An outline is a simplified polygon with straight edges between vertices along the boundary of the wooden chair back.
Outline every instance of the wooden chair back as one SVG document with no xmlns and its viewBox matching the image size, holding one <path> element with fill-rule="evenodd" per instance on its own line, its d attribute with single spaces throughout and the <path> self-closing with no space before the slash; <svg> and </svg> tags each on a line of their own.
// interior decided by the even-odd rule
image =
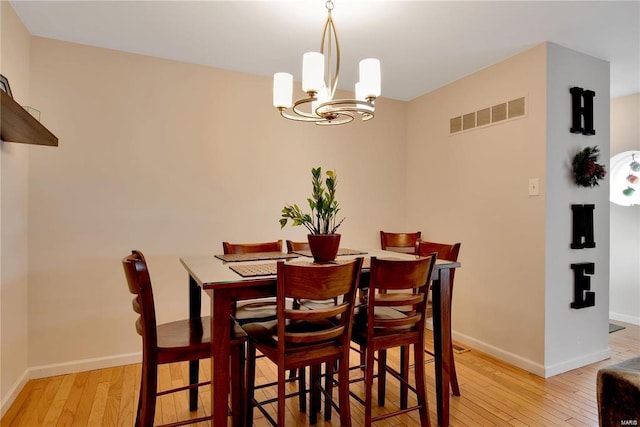
<svg viewBox="0 0 640 427">
<path fill-rule="evenodd" d="M 381 249 L 398 252 L 418 254 L 418 242 L 421 236 L 421 231 L 410 233 L 397 233 L 380 231 Z"/>
<path fill-rule="evenodd" d="M 144 256 L 139 250 L 133 250 L 131 255 L 124 258 L 122 262 L 129 290 L 135 296 L 132 302 L 133 309 L 139 316 L 135 323 L 137 333 L 142 336 L 143 346 L 143 354 L 154 354 L 157 347 L 157 327 L 154 300 L 150 277 Z"/>
<path fill-rule="evenodd" d="M 461 245 L 461 243 L 452 243 L 454 244 L 432 242 L 420 240 L 418 243 L 418 254 L 423 256 L 434 252 L 437 253 L 437 258 L 452 261 L 458 261 L 458 257 Z M 451 269 L 450 273 L 451 281 L 453 282 L 455 271 L 457 269 Z"/>
<path fill-rule="evenodd" d="M 268 252 L 282 252 L 282 240 L 277 240 L 279 241 L 256 243 L 230 243 L 226 241 L 223 242 L 223 254 L 241 254 L 245 253 Z"/>
<path fill-rule="evenodd" d="M 430 254 L 423 258 L 412 260 L 400 260 L 371 258 L 370 281 L 366 300 L 368 305 L 366 309 L 369 340 L 382 336 L 388 338 L 394 335 L 401 339 L 408 334 L 414 335 L 423 332 L 427 302 L 427 293 L 429 289 L 429 283 L 435 262 L 436 254 Z M 382 315 L 379 309 L 377 314 L 375 310 L 382 307 L 400 312 L 403 315 L 393 316 Z M 417 336 L 409 341 L 414 343 Z"/>
<path fill-rule="evenodd" d="M 279 262 L 277 266 L 278 342 L 284 344 L 278 346 L 278 353 L 284 363 L 285 355 L 288 359 L 293 354 L 299 354 L 304 349 L 304 365 L 310 365 L 309 360 L 315 357 L 320 361 L 325 361 L 330 353 L 337 355 L 349 350 L 349 346 L 356 293 L 363 259 L 361 257 L 348 262 L 337 264 L 318 264 L 298 265 Z M 287 307 L 287 299 L 306 299 L 321 300 L 339 298 L 341 303 L 316 309 L 303 308 L 299 309 Z"/>
<path fill-rule="evenodd" d="M 308 241 L 300 242 L 293 241 L 289 240 L 286 240 L 287 252 L 291 253 L 295 251 L 306 251 L 310 250 L 309 244 Z"/>
</svg>

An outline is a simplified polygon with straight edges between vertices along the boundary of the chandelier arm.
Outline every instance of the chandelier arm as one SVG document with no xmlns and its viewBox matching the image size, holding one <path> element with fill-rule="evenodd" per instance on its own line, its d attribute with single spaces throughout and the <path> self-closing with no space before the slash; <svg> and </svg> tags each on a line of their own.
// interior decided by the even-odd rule
<svg viewBox="0 0 640 427">
<path fill-rule="evenodd" d="M 363 120 L 371 120 L 374 116 L 375 106 L 373 102 L 364 101 L 355 99 L 339 99 L 322 103 L 316 110 L 317 114 L 321 116 L 325 116 L 333 114 L 348 113 L 358 113 L 363 115 Z"/>
<path fill-rule="evenodd" d="M 305 104 L 311 103 L 317 99 L 315 94 L 310 93 L 308 98 L 301 99 L 296 101 L 293 105 L 291 110 L 294 114 L 287 113 L 285 108 L 281 108 L 279 109 L 281 116 L 287 119 L 297 121 L 319 123 L 317 122 L 327 121 L 326 117 L 322 117 L 315 114 L 311 114 L 303 111 L 298 108 Z"/>
<path fill-rule="evenodd" d="M 287 113 L 285 107 L 279 108 L 280 114 L 283 118 L 294 121 L 310 123 L 314 123 L 317 125 L 332 125 L 345 124 L 353 121 L 355 117 L 352 113 L 347 112 L 343 112 L 335 115 L 330 118 L 322 117 L 317 117 L 313 118 L 305 116 L 301 116 L 297 114 L 293 115 Z M 368 120 L 367 118 L 363 118 L 363 120 Z"/>
<path fill-rule="evenodd" d="M 324 119 L 315 114 L 305 112 L 300 109 L 301 106 L 306 104 L 311 103 L 317 100 L 317 96 L 309 94 L 311 95 L 307 98 L 301 99 L 296 101 L 292 106 L 292 110 L 297 116 L 306 118 L 306 121 L 317 121 Z"/>
<path fill-rule="evenodd" d="M 349 123 L 353 121 L 354 120 L 354 116 L 350 114 L 342 114 L 339 116 L 331 120 L 327 120 L 319 122 L 314 123 L 319 126 L 323 126 L 340 125 Z"/>
<path fill-rule="evenodd" d="M 306 122 L 313 123 L 311 122 L 316 123 L 320 121 L 324 121 L 326 119 L 320 118 L 322 117 L 310 118 L 298 115 L 292 115 L 287 113 L 285 108 L 280 107 L 279 109 L 281 117 L 294 121 Z"/>
</svg>

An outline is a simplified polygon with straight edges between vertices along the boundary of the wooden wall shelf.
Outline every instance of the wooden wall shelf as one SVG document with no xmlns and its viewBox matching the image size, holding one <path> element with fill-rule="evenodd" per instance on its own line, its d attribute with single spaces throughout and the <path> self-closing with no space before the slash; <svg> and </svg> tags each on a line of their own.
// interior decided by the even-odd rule
<svg viewBox="0 0 640 427">
<path fill-rule="evenodd" d="M 1 120 L 0 129 L 0 140 L 7 142 L 13 142 L 51 146 L 58 146 L 58 138 L 6 93 L 0 90 L 1 102 L 1 107 L 0 116 Z"/>
</svg>

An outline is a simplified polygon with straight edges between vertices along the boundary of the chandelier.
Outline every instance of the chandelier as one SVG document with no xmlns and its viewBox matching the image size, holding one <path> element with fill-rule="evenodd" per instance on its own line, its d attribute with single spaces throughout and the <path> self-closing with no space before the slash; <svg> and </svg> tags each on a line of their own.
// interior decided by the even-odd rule
<svg viewBox="0 0 640 427">
<path fill-rule="evenodd" d="M 334 22 L 331 13 L 334 7 L 332 0 L 328 0 L 325 5 L 327 10 L 327 17 L 324 27 L 321 41 L 320 52 L 308 52 L 303 55 L 302 89 L 308 96 L 292 102 L 292 94 L 293 78 L 291 74 L 282 72 L 274 74 L 273 95 L 273 105 L 279 110 L 282 117 L 290 120 L 314 123 L 318 125 L 332 125 L 348 123 L 358 116 L 364 121 L 373 119 L 375 110 L 375 100 L 381 94 L 380 71 L 380 60 L 373 58 L 368 58 L 360 61 L 359 68 L 360 81 L 355 85 L 355 99 L 334 99 L 340 68 L 340 48 Z"/>
</svg>

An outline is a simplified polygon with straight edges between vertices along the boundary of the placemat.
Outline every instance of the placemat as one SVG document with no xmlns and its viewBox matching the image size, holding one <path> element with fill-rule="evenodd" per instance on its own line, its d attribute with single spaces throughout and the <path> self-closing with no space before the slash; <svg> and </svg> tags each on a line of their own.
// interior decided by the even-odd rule
<svg viewBox="0 0 640 427">
<path fill-rule="evenodd" d="M 236 273 L 243 277 L 275 276 L 277 273 L 277 263 L 272 262 L 270 263 L 246 264 L 229 265 L 229 268 Z M 362 268 L 366 269 L 370 268 L 370 258 L 364 258 Z M 312 262 L 308 261 L 309 262 L 294 262 L 289 264 L 300 265 L 312 265 Z M 341 263 L 349 262 L 348 260 L 340 260 L 335 263 Z"/>
<path fill-rule="evenodd" d="M 277 274 L 277 263 L 261 263 L 259 264 L 250 264 L 230 265 L 229 268 L 239 275 L 243 277 L 269 276 Z"/>
<path fill-rule="evenodd" d="M 339 248 L 338 251 L 337 255 L 339 256 L 344 255 L 356 255 L 365 254 L 368 252 L 364 251 L 345 248 Z M 312 257 L 311 251 L 309 250 L 301 250 L 297 251 L 293 251 L 293 253 L 298 254 L 303 256 Z"/>
<path fill-rule="evenodd" d="M 225 254 L 215 255 L 215 257 L 223 261 L 230 262 L 254 261 L 263 260 L 268 260 L 289 259 L 296 258 L 300 255 L 294 254 L 290 254 L 279 252 L 257 252 L 253 253 L 233 254 Z"/>
</svg>

